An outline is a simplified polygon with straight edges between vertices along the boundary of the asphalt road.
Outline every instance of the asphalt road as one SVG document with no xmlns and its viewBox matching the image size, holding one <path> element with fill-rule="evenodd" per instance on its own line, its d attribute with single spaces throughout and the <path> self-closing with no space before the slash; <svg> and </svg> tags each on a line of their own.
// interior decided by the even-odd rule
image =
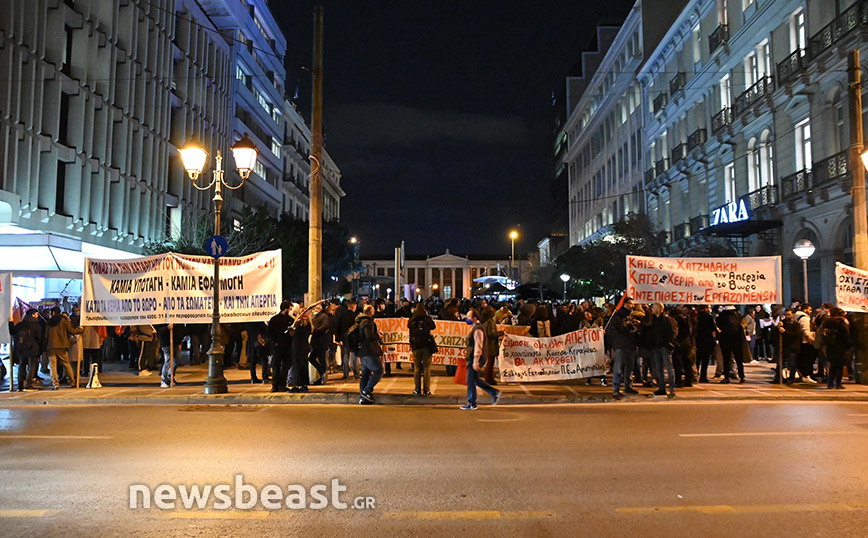
<svg viewBox="0 0 868 538">
<path fill-rule="evenodd" d="M 3 486 L 0 490 L 0 536 L 476 536 L 868 536 L 868 458 L 868 403 L 663 402 L 482 407 L 477 412 L 463 412 L 454 407 L 324 406 L 171 406 L 57 407 L 0 409 L 0 444 Z M 177 497 L 194 485 L 234 484 L 236 474 L 259 489 L 268 484 L 290 485 L 330 484 L 335 477 L 347 488 L 339 500 L 351 504 L 356 497 L 373 497 L 374 508 L 266 510 L 261 503 L 248 510 L 214 510 L 218 497 L 209 497 L 205 509 L 158 510 L 153 496 L 158 485 L 165 484 Z M 145 484 L 150 490 L 151 509 L 129 509 L 130 484 Z"/>
</svg>

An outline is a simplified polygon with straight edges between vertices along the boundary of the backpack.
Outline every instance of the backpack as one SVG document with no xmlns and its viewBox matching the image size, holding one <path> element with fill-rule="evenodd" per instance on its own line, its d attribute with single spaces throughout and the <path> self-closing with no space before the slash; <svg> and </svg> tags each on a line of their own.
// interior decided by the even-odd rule
<svg viewBox="0 0 868 538">
<path fill-rule="evenodd" d="M 34 356 L 39 354 L 40 349 L 40 345 L 33 333 L 32 328 L 27 324 L 22 324 L 21 326 L 16 328 L 17 346 L 17 351 L 21 354 L 25 354 L 29 356 Z"/>
<path fill-rule="evenodd" d="M 419 316 L 413 320 L 409 327 L 409 342 L 412 347 L 421 349 L 429 344 L 429 332 L 426 327 L 426 320 L 424 316 Z"/>
<path fill-rule="evenodd" d="M 360 327 L 359 323 L 354 323 L 347 332 L 346 336 L 343 340 L 343 342 L 347 347 L 349 351 L 354 353 L 358 351 L 361 345 L 360 332 L 359 327 Z"/>
</svg>

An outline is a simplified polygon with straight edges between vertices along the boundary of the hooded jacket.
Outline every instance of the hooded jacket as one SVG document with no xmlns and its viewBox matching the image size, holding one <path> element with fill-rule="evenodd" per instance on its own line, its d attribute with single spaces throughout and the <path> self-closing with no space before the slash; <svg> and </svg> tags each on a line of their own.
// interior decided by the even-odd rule
<svg viewBox="0 0 868 538">
<path fill-rule="evenodd" d="M 63 315 L 58 313 L 53 316 L 48 322 L 48 340 L 46 350 L 50 352 L 57 350 L 68 350 L 70 346 L 69 336 L 81 334 L 85 331 L 83 327 L 73 328 L 71 321 Z"/>
<path fill-rule="evenodd" d="M 609 337 L 609 342 L 612 349 L 635 349 L 637 345 L 638 328 L 632 323 L 631 316 L 632 311 L 626 307 L 622 306 L 612 317 L 607 333 Z"/>
</svg>

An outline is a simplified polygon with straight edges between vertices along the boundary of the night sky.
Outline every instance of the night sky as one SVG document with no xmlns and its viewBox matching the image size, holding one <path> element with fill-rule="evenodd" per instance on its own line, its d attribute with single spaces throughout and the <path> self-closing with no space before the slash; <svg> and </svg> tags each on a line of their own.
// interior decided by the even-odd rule
<svg viewBox="0 0 868 538">
<path fill-rule="evenodd" d="M 521 233 L 516 249 L 521 252 L 535 251 L 536 243 L 549 232 L 550 124 L 552 91 L 562 89 L 564 78 L 592 37 L 596 23 L 623 20 L 634 0 L 535 2 L 489 1 L 388 2 L 271 0 L 270 8 L 287 36 L 287 89 L 291 95 L 299 80 L 299 110 L 310 119 L 311 76 L 300 67 L 312 65 L 313 5 L 324 5 L 325 29 L 324 77 L 324 127 L 326 147 L 342 171 L 342 185 L 347 194 L 342 203 L 342 223 L 361 239 L 361 256 L 388 254 L 404 239 L 409 254 L 438 254 L 449 248 L 452 253 L 509 255 L 508 231 L 515 226 Z"/>
</svg>

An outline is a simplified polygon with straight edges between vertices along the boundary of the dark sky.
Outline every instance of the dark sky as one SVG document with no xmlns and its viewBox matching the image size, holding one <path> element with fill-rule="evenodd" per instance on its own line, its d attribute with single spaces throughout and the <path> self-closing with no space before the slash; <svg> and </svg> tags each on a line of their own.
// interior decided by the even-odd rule
<svg viewBox="0 0 868 538">
<path fill-rule="evenodd" d="M 300 111 L 310 118 L 311 75 L 299 67 L 311 65 L 313 5 L 324 5 L 325 35 L 324 74 L 324 127 L 327 149 L 341 169 L 346 197 L 342 202 L 342 221 L 362 242 L 362 255 L 387 254 L 403 239 L 410 254 L 440 254 L 447 248 L 458 254 L 509 254 L 508 230 L 516 226 L 522 235 L 516 246 L 520 252 L 535 250 L 537 241 L 549 232 L 550 123 L 552 90 L 562 88 L 565 75 L 580 58 L 598 22 L 622 19 L 634 0 L 536 2 L 445 0 L 435 2 L 334 0 L 312 1 L 271 0 L 270 7 L 288 39 L 287 84 L 290 93 L 300 78 Z"/>
</svg>

